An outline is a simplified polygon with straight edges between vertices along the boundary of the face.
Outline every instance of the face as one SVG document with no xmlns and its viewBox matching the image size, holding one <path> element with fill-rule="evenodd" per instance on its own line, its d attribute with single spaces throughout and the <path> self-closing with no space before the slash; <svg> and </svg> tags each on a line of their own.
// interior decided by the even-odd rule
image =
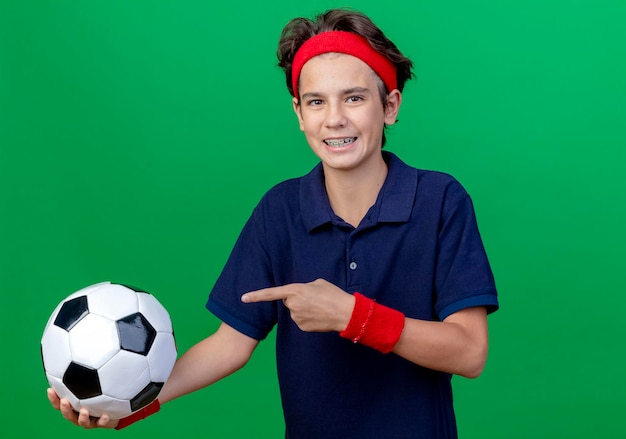
<svg viewBox="0 0 626 439">
<path fill-rule="evenodd" d="M 359 59 L 350 55 L 334 53 L 328 53 L 314 57 L 305 64 L 301 72 L 299 83 L 300 100 L 294 98 L 293 103 L 300 125 L 312 150 L 321 160 L 326 170 L 343 170 L 368 169 L 373 166 L 384 166 L 381 151 L 384 124 L 390 125 L 395 123 L 402 97 L 397 89 L 388 94 L 386 106 L 381 101 L 379 90 L 380 80 L 369 66 Z"/>
</svg>

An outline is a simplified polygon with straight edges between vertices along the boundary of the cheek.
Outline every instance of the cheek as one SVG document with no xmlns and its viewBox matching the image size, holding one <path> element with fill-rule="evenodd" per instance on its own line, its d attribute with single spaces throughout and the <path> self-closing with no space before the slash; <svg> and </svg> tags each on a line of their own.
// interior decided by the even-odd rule
<svg viewBox="0 0 626 439">
<path fill-rule="evenodd" d="M 359 127 L 362 131 L 367 132 L 371 134 L 376 136 L 381 135 L 385 122 L 384 114 L 380 111 L 373 110 L 368 112 L 357 115 L 353 118 L 354 124 Z"/>
<path fill-rule="evenodd" d="M 307 113 L 304 117 L 300 117 L 299 122 L 300 120 L 300 129 L 305 132 L 313 134 L 319 130 L 320 124 L 322 121 L 320 118 L 318 113 Z"/>
</svg>

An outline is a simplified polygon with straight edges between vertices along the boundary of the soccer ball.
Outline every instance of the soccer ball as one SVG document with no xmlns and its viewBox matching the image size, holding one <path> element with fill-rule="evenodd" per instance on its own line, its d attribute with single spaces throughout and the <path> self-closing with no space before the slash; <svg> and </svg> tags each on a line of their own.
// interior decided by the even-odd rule
<svg viewBox="0 0 626 439">
<path fill-rule="evenodd" d="M 101 417 L 105 412 L 113 419 L 123 418 L 144 407 L 157 398 L 173 367 L 177 354 L 172 324 L 168 313 L 154 296 L 128 286 L 107 282 L 89 286 L 70 295 L 56 307 L 45 327 L 41 342 L 41 353 L 45 374 L 50 385 L 62 399 L 67 397 L 75 411 L 86 407 L 92 416 Z"/>
</svg>

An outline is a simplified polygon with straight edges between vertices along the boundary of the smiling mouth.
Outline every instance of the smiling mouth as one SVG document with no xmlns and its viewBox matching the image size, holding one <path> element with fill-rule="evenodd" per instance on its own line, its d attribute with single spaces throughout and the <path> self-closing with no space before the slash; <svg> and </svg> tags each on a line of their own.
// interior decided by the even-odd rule
<svg viewBox="0 0 626 439">
<path fill-rule="evenodd" d="M 324 140 L 324 143 L 329 146 L 334 147 L 342 147 L 353 143 L 356 141 L 357 137 L 345 137 L 347 138 L 333 139 L 328 139 Z"/>
</svg>

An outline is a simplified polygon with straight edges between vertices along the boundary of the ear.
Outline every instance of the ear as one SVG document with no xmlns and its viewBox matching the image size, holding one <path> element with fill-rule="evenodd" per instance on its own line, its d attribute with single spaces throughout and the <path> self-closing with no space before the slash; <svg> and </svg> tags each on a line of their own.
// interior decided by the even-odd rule
<svg viewBox="0 0 626 439">
<path fill-rule="evenodd" d="M 293 108 L 294 112 L 295 112 L 299 122 L 299 126 L 301 131 L 304 131 L 304 123 L 302 118 L 301 109 L 298 98 L 294 97 L 292 100 Z"/>
<path fill-rule="evenodd" d="M 389 93 L 387 97 L 387 101 L 384 109 L 385 113 L 385 125 L 392 125 L 396 122 L 402 100 L 402 95 L 400 91 L 395 89 Z"/>
</svg>

